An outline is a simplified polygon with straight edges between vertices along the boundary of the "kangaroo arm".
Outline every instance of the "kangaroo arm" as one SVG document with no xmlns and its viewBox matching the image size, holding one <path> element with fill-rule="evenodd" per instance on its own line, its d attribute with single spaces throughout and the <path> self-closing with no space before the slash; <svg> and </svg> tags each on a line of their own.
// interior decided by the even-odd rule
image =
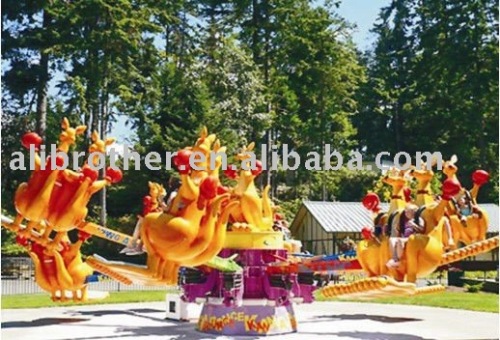
<svg viewBox="0 0 500 340">
<path fill-rule="evenodd" d="M 62 175 L 66 181 L 72 183 L 79 179 L 80 177 L 80 173 L 67 169 L 65 169 L 62 173 Z"/>
<path fill-rule="evenodd" d="M 39 152 L 35 152 L 34 158 L 35 164 L 35 169 L 33 170 L 38 171 L 41 169 L 41 162 L 42 162 L 41 158 L 38 153 Z"/>
<path fill-rule="evenodd" d="M 90 196 L 91 195 L 92 195 L 99 191 L 107 185 L 108 185 L 112 182 L 107 181 L 109 180 L 104 179 L 104 180 L 95 181 L 91 186 L 89 189 Z"/>
<path fill-rule="evenodd" d="M 270 185 L 267 185 L 263 191 L 262 196 L 263 209 L 264 213 L 264 218 L 271 218 L 272 216 L 272 211 L 271 202 L 269 198 L 269 195 Z"/>
<path fill-rule="evenodd" d="M 218 254 L 224 245 L 226 237 L 226 228 L 229 217 L 232 212 L 239 206 L 239 202 L 230 202 L 225 208 L 222 214 L 219 218 L 217 222 L 216 229 L 212 244 L 203 252 L 195 257 L 189 260 L 183 262 L 183 266 L 184 265 L 193 267 L 201 265 L 205 263 L 210 260 Z"/>
<path fill-rule="evenodd" d="M 473 203 L 476 203 L 477 197 L 479 190 L 480 186 L 476 184 L 475 183 L 470 191 L 471 196 Z"/>
<path fill-rule="evenodd" d="M 54 258 L 57 270 L 57 280 L 61 287 L 65 287 L 67 289 L 73 285 L 73 280 L 66 267 L 63 259 L 59 252 L 55 251 L 57 252 L 54 252 Z"/>
<path fill-rule="evenodd" d="M 57 287 L 52 287 L 52 286 L 45 276 L 40 259 L 38 257 L 35 253 L 30 251 L 29 255 L 33 261 L 35 269 L 35 280 L 40 287 L 44 290 L 50 292 L 54 291 L 52 290 L 57 290 Z"/>
</svg>

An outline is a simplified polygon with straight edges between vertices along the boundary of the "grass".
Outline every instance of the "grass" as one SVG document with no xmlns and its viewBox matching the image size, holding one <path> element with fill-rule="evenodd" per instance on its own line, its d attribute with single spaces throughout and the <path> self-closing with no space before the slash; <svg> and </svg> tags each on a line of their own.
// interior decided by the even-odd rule
<svg viewBox="0 0 500 340">
<path fill-rule="evenodd" d="M 464 273 L 464 277 L 468 278 L 479 279 L 485 279 L 483 278 L 490 279 L 495 279 L 497 276 L 497 271 L 485 271 L 487 272 L 481 271 L 470 271 Z"/>
<path fill-rule="evenodd" d="M 386 304 L 391 304 L 412 305 L 438 307 L 456 309 L 497 313 L 499 312 L 499 296 L 496 294 L 479 292 L 478 293 L 454 292 L 447 291 L 439 293 L 422 295 L 411 297 L 394 297 L 377 299 L 368 301 L 352 300 L 347 300 L 351 302 L 366 302 Z"/>
<path fill-rule="evenodd" d="M 449 291 L 440 293 L 423 295 L 412 297 L 393 297 L 373 300 L 369 301 L 348 300 L 352 302 L 368 302 L 386 304 L 396 304 L 426 306 L 499 313 L 499 297 L 497 294 L 485 293 L 472 293 Z M 160 291 L 134 291 L 112 292 L 107 299 L 82 303 L 67 302 L 63 303 L 56 303 L 52 302 L 48 294 L 38 294 L 12 295 L 2 296 L 1 303 L 1 309 L 32 308 L 83 305 L 108 304 L 164 301 L 167 291 L 164 290 Z"/>
<path fill-rule="evenodd" d="M 165 299 L 166 290 L 160 291 L 133 291 L 111 292 L 108 298 L 101 300 L 97 300 L 80 303 L 76 303 L 72 301 L 62 303 L 60 302 L 56 303 L 51 300 L 49 294 L 32 294 L 10 295 L 2 296 L 1 303 L 1 309 L 33 308 L 50 307 L 69 306 L 84 305 L 109 304 L 142 302 L 149 302 L 164 301 Z"/>
</svg>

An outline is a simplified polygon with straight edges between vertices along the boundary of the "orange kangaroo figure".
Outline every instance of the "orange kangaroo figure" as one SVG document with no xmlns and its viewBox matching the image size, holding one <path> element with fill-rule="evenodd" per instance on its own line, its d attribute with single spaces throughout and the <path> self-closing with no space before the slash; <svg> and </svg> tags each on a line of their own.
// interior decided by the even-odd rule
<svg viewBox="0 0 500 340">
<path fill-rule="evenodd" d="M 209 155 L 211 150 L 221 154 L 225 152 L 225 147 L 221 147 L 219 142 L 214 135 L 208 135 L 207 128 L 203 128 L 194 147 L 184 149 L 178 152 L 176 163 L 181 175 L 181 185 L 177 194 L 167 212 L 155 212 L 147 214 L 144 218 L 141 230 L 141 238 L 147 250 L 148 256 L 147 263 L 148 273 L 160 280 L 171 283 L 176 281 L 178 269 L 181 264 L 206 262 L 218 253 L 222 247 L 225 235 L 228 212 L 219 216 L 218 212 L 223 200 L 225 200 L 227 195 L 218 195 L 217 190 L 220 184 L 218 178 L 218 170 L 222 162 L 222 156 L 216 156 L 212 160 Z M 214 161 L 215 169 L 208 170 L 209 163 L 207 161 L 198 163 L 199 170 L 185 168 L 192 151 L 204 154 L 207 160 Z"/>
<path fill-rule="evenodd" d="M 415 234 L 410 236 L 406 244 L 403 256 L 401 258 L 401 265 L 396 268 L 389 268 L 385 265 L 392 256 L 392 252 L 389 245 L 390 238 L 384 235 L 381 236 L 380 242 L 373 237 L 370 237 L 359 242 L 357 248 L 357 257 L 363 269 L 370 277 L 382 275 L 388 275 L 399 281 L 404 281 L 414 283 L 418 277 L 422 277 L 430 274 L 437 268 L 442 258 L 443 252 L 442 238 L 444 233 L 444 224 L 447 219 L 444 215 L 449 200 L 458 192 L 459 188 L 455 182 L 449 182 L 445 181 L 443 185 L 443 198 L 439 203 L 435 211 L 436 217 L 439 221 L 432 231 L 426 235 L 422 234 Z"/>
<path fill-rule="evenodd" d="M 456 175 L 457 171 L 458 171 L 458 167 L 455 165 L 458 160 L 457 156 L 453 155 L 450 159 L 449 161 L 444 162 L 442 170 L 442 172 L 448 177 L 446 178 L 455 182 L 459 185 L 460 185 L 461 189 L 454 198 L 455 200 L 465 194 L 465 190 L 461 185 L 461 184 Z M 448 210 L 453 213 L 455 212 L 455 208 L 452 201 L 451 200 Z"/>
<path fill-rule="evenodd" d="M 476 199 L 480 186 L 486 183 L 489 177 L 488 173 L 478 169 L 473 176 L 474 185 L 470 192 L 470 193 L 462 187 L 460 191 L 450 202 L 448 206 L 448 211 L 450 215 L 450 219 L 454 242 L 456 243 L 460 241 L 466 244 L 470 244 L 475 242 L 484 240 L 486 238 L 486 234 L 489 222 L 488 220 L 488 216 L 484 210 L 476 206 Z M 465 227 L 459 217 L 460 212 L 455 203 L 463 197 L 467 197 L 470 201 L 469 205 L 471 210 L 477 210 L 477 213 L 466 216 Z M 443 168 L 443 172 L 447 177 L 447 178 L 459 183 L 458 179 L 456 175 L 458 169 L 455 164 L 457 161 L 457 156 L 453 155 L 450 160 L 444 163 Z"/>
<path fill-rule="evenodd" d="M 476 170 L 473 175 L 473 186 L 469 193 L 473 203 L 476 203 L 477 196 L 479 191 L 480 187 L 484 184 L 489 180 L 489 174 L 483 170 Z M 451 179 L 459 183 L 458 179 L 456 175 L 458 169 L 455 164 L 458 160 L 456 155 L 453 155 L 450 160 L 445 162 L 443 165 L 443 173 L 448 177 L 446 178 Z M 462 188 L 461 192 L 455 198 L 464 194 L 466 189 Z"/>
<path fill-rule="evenodd" d="M 21 235 L 29 237 L 34 227 L 40 224 L 47 216 L 51 194 L 55 186 L 57 178 L 63 170 L 51 169 L 49 158 L 43 171 L 41 168 L 41 159 L 37 153 L 35 156 L 35 168 L 28 182 L 22 183 L 18 188 L 15 194 L 15 206 L 18 214 L 12 225 L 19 226 L 22 222 L 24 218 L 29 221 L 25 230 L 21 231 Z M 66 117 L 61 124 L 63 130 L 59 137 L 59 143 L 57 151 L 67 153 L 71 145 L 75 144 L 77 135 L 83 134 L 87 126 L 79 126 L 73 129 L 70 125 Z"/>
<path fill-rule="evenodd" d="M 35 265 L 35 278 L 40 287 L 50 293 L 53 301 L 67 301 L 66 292 L 71 292 L 74 301 L 87 301 L 87 289 L 86 278 L 93 273 L 93 269 L 82 261 L 82 256 L 80 250 L 83 243 L 90 235 L 80 233 L 76 242 L 72 245 L 66 233 L 60 233 L 65 235 L 61 239 L 62 251 L 50 251 L 36 242 L 26 246 L 27 250 Z"/>
<path fill-rule="evenodd" d="M 434 198 L 433 194 L 431 189 L 430 182 L 434 176 L 434 173 L 432 169 L 427 169 L 426 163 L 423 163 L 421 169 L 417 169 L 413 168 L 409 173 L 410 176 L 416 179 L 418 184 L 417 189 L 416 203 L 422 210 L 424 206 L 426 210 L 423 210 L 421 216 L 425 221 L 425 234 L 428 234 L 437 224 L 441 217 L 436 214 L 436 210 L 438 203 Z"/>
<path fill-rule="evenodd" d="M 409 175 L 416 179 L 418 183 L 416 203 L 420 207 L 421 215 L 425 222 L 425 234 L 429 234 L 438 224 L 442 217 L 442 211 L 440 211 L 440 205 L 434 199 L 430 185 L 430 182 L 435 174 L 431 169 L 427 169 L 427 163 L 422 163 L 422 169 L 412 169 L 409 174 Z M 443 225 L 444 229 L 446 232 L 447 237 L 443 237 L 443 243 L 445 248 L 455 247 L 456 243 L 453 237 L 452 229 L 448 220 L 444 220 Z M 436 164 L 436 160 L 433 160 L 432 167 Z M 450 169 L 456 168 L 452 163 Z M 457 183 L 459 183 L 452 178 L 450 179 Z"/>
<path fill-rule="evenodd" d="M 85 163 L 80 173 L 68 170 L 62 173 L 59 179 L 60 185 L 55 188 L 50 198 L 49 211 L 47 218 L 48 226 L 43 238 L 47 239 L 53 229 L 58 232 L 66 232 L 80 225 L 86 217 L 88 212 L 87 205 L 92 195 L 101 190 L 104 186 L 115 183 L 121 179 L 121 171 L 108 168 L 106 178 L 102 180 L 97 180 L 98 172 Z M 115 139 L 111 137 L 105 141 L 101 140 L 97 132 L 93 132 L 92 137 L 93 142 L 89 148 L 89 152 L 94 154 L 92 161 L 93 165 L 97 166 L 99 157 L 97 153 L 105 154 L 106 146 L 114 143 Z M 58 244 L 64 233 L 59 233 L 51 244 L 54 246 Z"/>
<path fill-rule="evenodd" d="M 262 193 L 262 198 L 260 198 L 255 185 L 254 180 L 262 171 L 260 164 L 256 162 L 257 169 L 249 169 L 251 165 L 249 152 L 253 151 L 255 144 L 252 142 L 239 153 L 236 158 L 241 161 L 242 167 L 237 177 L 238 182 L 232 192 L 232 200 L 238 203 L 234 208 L 234 212 L 230 215 L 234 221 L 233 228 L 242 228 L 257 231 L 271 231 L 273 223 L 273 211 L 269 195 L 270 186 L 267 184 Z M 246 169 L 242 166 L 246 164 Z"/>
<path fill-rule="evenodd" d="M 389 209 L 387 213 L 388 217 L 388 226 L 391 230 L 391 236 L 396 236 L 396 229 L 392 226 L 399 226 L 399 220 L 401 213 L 404 210 L 406 203 L 404 196 L 404 190 L 407 184 L 407 180 L 405 178 L 405 171 L 399 170 L 395 168 L 391 168 L 387 174 L 382 180 L 382 182 L 392 187 L 392 191 L 390 205 Z"/>
</svg>

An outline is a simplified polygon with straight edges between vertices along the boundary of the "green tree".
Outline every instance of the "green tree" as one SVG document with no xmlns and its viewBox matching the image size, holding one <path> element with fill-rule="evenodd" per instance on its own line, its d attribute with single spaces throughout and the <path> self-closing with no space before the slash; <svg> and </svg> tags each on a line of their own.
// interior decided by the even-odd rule
<svg viewBox="0 0 500 340">
<path fill-rule="evenodd" d="M 207 88 L 212 105 L 207 113 L 206 121 L 210 130 L 216 132 L 220 138 L 224 141 L 224 145 L 235 147 L 241 146 L 241 143 L 248 143 L 256 140 L 260 140 L 269 126 L 269 116 L 265 109 L 264 87 L 262 75 L 244 49 L 240 48 L 232 38 L 226 38 L 215 33 L 207 36 L 207 43 L 202 50 L 200 63 L 198 65 L 199 71 Z"/>
<path fill-rule="evenodd" d="M 437 1 L 393 0 L 390 5 L 382 9 L 374 31 L 378 36 L 374 50 L 364 61 L 368 68 L 369 82 L 357 92 L 361 110 L 355 121 L 361 146 L 365 153 L 372 156 L 381 151 L 397 152 L 404 151 L 414 154 L 418 151 L 440 151 L 445 158 L 455 154 L 459 156 L 459 178 L 466 187 L 471 187 L 470 175 L 474 169 L 483 168 L 491 172 L 495 184 L 498 178 L 498 33 L 498 4 L 494 1 Z M 498 201 L 497 189 L 492 184 L 480 192 L 480 200 Z"/>
<path fill-rule="evenodd" d="M 421 148 L 435 148 L 447 156 L 458 154 L 459 177 L 468 188 L 471 184 L 470 173 L 477 168 L 484 168 L 492 173 L 493 182 L 498 182 L 498 127 L 499 123 L 498 100 L 498 3 L 494 1 L 443 1 L 443 2 L 423 2 L 417 11 L 419 18 L 415 30 L 420 39 L 417 48 L 417 61 L 415 67 L 415 93 L 414 118 L 409 126 L 410 130 L 423 129 L 428 137 L 420 142 Z M 480 200 L 498 200 L 498 192 L 491 183 L 482 190 Z M 417 146 L 417 138 L 412 138 L 412 145 Z"/>
<path fill-rule="evenodd" d="M 412 106 L 413 66 L 415 55 L 415 38 L 413 30 L 414 14 L 414 0 L 394 0 L 386 7 L 381 10 L 378 21 L 372 30 L 378 37 L 374 49 L 365 61 L 368 67 L 368 81 L 359 91 L 360 113 L 354 120 L 358 129 L 358 137 L 368 156 L 373 156 L 381 151 L 387 151 L 394 154 L 400 151 L 408 151 L 408 138 L 413 132 L 405 127 L 408 120 L 412 120 Z"/>
<path fill-rule="evenodd" d="M 11 99 L 18 101 L 21 107 L 28 113 L 32 110 L 36 112 L 36 131 L 44 139 L 47 126 L 48 94 L 49 81 L 52 77 L 53 70 L 57 65 L 58 60 L 52 57 L 52 52 L 58 43 L 58 35 L 54 25 L 54 20 L 51 13 L 57 5 L 50 1 L 14 1 L 8 0 L 2 2 L 2 39 L 3 59 L 8 61 L 8 67 L 3 73 L 2 81 L 8 92 L 12 95 Z"/>
</svg>

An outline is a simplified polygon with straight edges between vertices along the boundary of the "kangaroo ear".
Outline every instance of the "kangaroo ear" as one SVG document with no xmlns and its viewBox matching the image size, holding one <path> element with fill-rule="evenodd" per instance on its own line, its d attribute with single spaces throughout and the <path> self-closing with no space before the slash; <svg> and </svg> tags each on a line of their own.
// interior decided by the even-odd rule
<svg viewBox="0 0 500 340">
<path fill-rule="evenodd" d="M 107 138 L 105 142 L 105 145 L 108 146 L 113 144 L 114 142 L 115 144 L 116 139 L 114 138 Z"/>
<path fill-rule="evenodd" d="M 68 119 L 65 117 L 64 117 L 62 122 L 61 125 L 61 126 L 63 130 L 67 130 L 69 127 L 70 126 L 69 123 Z"/>
<path fill-rule="evenodd" d="M 81 125 L 77 127 L 75 131 L 76 135 L 81 135 L 85 132 L 87 127 L 85 125 Z"/>
<path fill-rule="evenodd" d="M 207 137 L 208 133 L 207 127 L 205 126 L 203 126 L 200 132 L 200 138 L 202 138 L 203 139 Z"/>
<path fill-rule="evenodd" d="M 451 160 L 450 158 L 450 162 L 453 166 L 458 160 L 458 159 L 456 155 L 452 155 Z"/>
<path fill-rule="evenodd" d="M 99 140 L 99 133 L 98 135 L 97 131 L 93 131 L 93 132 L 91 136 L 92 141 L 95 142 Z"/>
<path fill-rule="evenodd" d="M 206 139 L 212 143 L 216 140 L 216 136 L 215 134 L 211 134 L 207 136 Z"/>
<path fill-rule="evenodd" d="M 413 176 L 410 176 L 411 171 L 415 168 L 412 165 L 409 169 L 405 170 L 403 174 L 402 175 L 403 178 L 408 181 L 411 181 L 412 177 Z"/>
<path fill-rule="evenodd" d="M 398 174 L 399 172 L 399 170 L 393 166 L 391 166 L 388 170 L 386 175 L 390 176 L 394 176 Z"/>
<path fill-rule="evenodd" d="M 431 167 L 435 167 L 436 166 L 438 162 L 438 158 L 437 156 L 433 156 L 431 159 Z"/>
<path fill-rule="evenodd" d="M 218 139 L 216 139 L 213 145 L 213 151 L 218 152 L 218 149 L 219 151 L 221 145 L 220 144 L 220 140 Z"/>
<path fill-rule="evenodd" d="M 254 141 L 253 143 L 252 141 L 248 146 L 246 150 L 248 151 L 252 151 L 254 149 L 255 145 Z"/>
</svg>

